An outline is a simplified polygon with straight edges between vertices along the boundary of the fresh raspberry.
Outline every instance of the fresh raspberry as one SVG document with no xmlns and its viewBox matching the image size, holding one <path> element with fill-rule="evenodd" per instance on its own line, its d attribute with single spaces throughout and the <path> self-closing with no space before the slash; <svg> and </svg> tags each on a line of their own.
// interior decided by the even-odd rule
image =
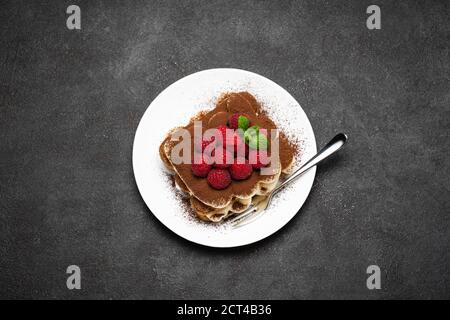
<svg viewBox="0 0 450 320">
<path fill-rule="evenodd" d="M 232 153 L 225 149 L 224 148 L 222 154 L 223 156 L 222 161 L 218 161 L 221 163 L 215 163 L 214 166 L 216 168 L 222 169 L 226 169 L 231 166 L 231 162 L 232 163 L 234 158 L 233 157 Z M 215 150 L 213 153 L 213 157 L 215 154 Z"/>
<path fill-rule="evenodd" d="M 252 165 L 249 164 L 248 160 L 241 158 L 240 162 L 239 164 L 237 160 L 231 165 L 230 169 L 231 177 L 235 180 L 244 180 L 250 177 L 253 171 Z"/>
<path fill-rule="evenodd" d="M 222 137 L 222 143 L 225 144 L 226 138 L 226 130 L 228 129 L 225 125 L 221 125 L 216 128 L 220 133 Z"/>
<path fill-rule="evenodd" d="M 202 140 L 195 144 L 195 147 L 196 151 L 200 152 L 204 152 L 205 148 L 210 144 L 214 142 L 215 138 L 214 136 L 209 139 L 210 140 L 202 138 Z"/>
<path fill-rule="evenodd" d="M 251 150 L 249 156 L 248 156 L 250 164 L 251 162 L 254 169 L 260 169 L 267 166 L 267 164 L 263 164 L 261 161 L 261 157 L 265 157 L 267 160 L 267 151 L 263 150 L 258 151 L 256 150 Z"/>
<path fill-rule="evenodd" d="M 229 151 L 233 153 L 235 157 L 237 156 L 238 148 L 239 146 L 244 145 L 245 145 L 244 140 L 243 140 L 238 132 L 234 132 L 232 136 L 228 136 L 226 140 L 225 141 L 224 147 Z"/>
<path fill-rule="evenodd" d="M 239 128 L 245 131 L 249 126 L 249 122 L 248 117 L 242 114 L 236 113 L 229 117 L 228 122 L 228 126 L 229 128 L 237 130 Z"/>
<path fill-rule="evenodd" d="M 202 177 L 202 178 L 206 177 L 213 167 L 205 161 L 205 157 L 203 157 L 199 154 L 194 156 L 194 161 L 191 165 L 191 169 L 193 174 L 198 177 Z"/>
<path fill-rule="evenodd" d="M 225 189 L 226 188 L 230 185 L 231 181 L 230 173 L 226 170 L 222 169 L 212 169 L 209 173 L 207 177 L 208 184 L 213 188 L 219 190 Z"/>
<path fill-rule="evenodd" d="M 204 153 L 200 153 L 194 152 L 193 161 L 192 163 L 199 164 L 204 163 L 208 164 L 212 164 L 212 161 L 208 155 Z"/>
<path fill-rule="evenodd" d="M 228 120 L 228 127 L 232 129 L 237 129 L 238 127 L 238 119 L 240 115 L 241 114 L 236 113 L 232 115 L 231 115 Z"/>
</svg>

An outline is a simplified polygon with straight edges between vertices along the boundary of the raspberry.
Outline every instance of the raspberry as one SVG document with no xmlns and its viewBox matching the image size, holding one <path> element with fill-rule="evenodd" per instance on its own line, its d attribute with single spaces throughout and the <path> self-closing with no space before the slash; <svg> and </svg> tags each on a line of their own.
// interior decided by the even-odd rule
<svg viewBox="0 0 450 320">
<path fill-rule="evenodd" d="M 240 161 L 245 163 L 238 163 L 237 159 L 231 166 L 230 169 L 231 177 L 235 180 L 244 180 L 250 177 L 253 171 L 252 165 L 249 164 L 248 160 L 241 158 Z"/>
<path fill-rule="evenodd" d="M 208 184 L 213 188 L 219 190 L 225 189 L 226 188 L 230 185 L 231 181 L 230 173 L 226 170 L 222 169 L 212 169 L 209 173 L 207 177 Z"/>
<path fill-rule="evenodd" d="M 215 140 L 215 138 L 214 136 L 209 139 L 209 140 L 202 138 L 202 140 L 195 144 L 195 147 L 196 151 L 200 152 L 204 152 L 205 148 Z"/>
<path fill-rule="evenodd" d="M 251 150 L 248 157 L 249 157 L 249 162 L 252 163 L 252 167 L 255 169 L 259 169 L 266 166 L 268 165 L 261 162 L 261 157 L 266 158 L 263 160 L 267 159 L 267 152 L 263 150 L 258 151 L 256 150 Z"/>
<path fill-rule="evenodd" d="M 220 141 L 224 144 L 225 144 L 226 138 L 226 133 L 227 127 L 225 125 L 221 125 L 216 128 L 220 133 L 222 137 L 222 141 Z"/>
<path fill-rule="evenodd" d="M 245 149 L 245 145 L 244 141 L 241 137 L 241 136 L 238 132 L 234 132 L 232 136 L 226 138 L 224 146 L 228 151 L 233 153 L 236 158 L 238 150 L 238 149 L 241 145 L 244 146 L 244 151 Z"/>
<path fill-rule="evenodd" d="M 195 155 L 194 163 L 191 164 L 191 169 L 193 174 L 198 177 L 202 177 L 202 178 L 206 177 L 211 170 L 212 166 L 208 164 L 205 160 L 205 158 L 200 155 Z"/>
<path fill-rule="evenodd" d="M 215 163 L 214 166 L 215 168 L 224 169 L 228 168 L 231 164 L 233 161 L 233 156 L 228 150 L 224 149 L 223 150 L 222 154 L 223 156 L 222 161 L 217 161 L 221 163 Z M 215 152 L 213 152 L 213 157 L 215 154 Z"/>
<path fill-rule="evenodd" d="M 244 115 L 237 113 L 236 113 L 229 117 L 228 122 L 228 127 L 235 130 L 239 128 L 245 131 L 249 126 L 249 122 L 248 118 Z"/>
<path fill-rule="evenodd" d="M 237 129 L 238 127 L 238 119 L 240 115 L 241 114 L 236 113 L 232 115 L 231 115 L 228 120 L 228 127 L 232 129 Z"/>
</svg>

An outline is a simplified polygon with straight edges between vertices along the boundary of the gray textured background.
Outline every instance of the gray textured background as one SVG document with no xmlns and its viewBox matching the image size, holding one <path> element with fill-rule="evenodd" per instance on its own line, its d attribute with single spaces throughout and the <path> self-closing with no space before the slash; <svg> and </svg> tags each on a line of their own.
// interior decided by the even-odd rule
<svg viewBox="0 0 450 320">
<path fill-rule="evenodd" d="M 449 159 L 450 100 L 449 85 L 450 1 L 359 1 L 75 1 L 82 8 L 82 31 L 67 31 L 65 9 L 73 1 L 2 1 L 0 13 L 0 175 L 0 298 L 398 298 L 450 298 Z M 138 121 L 154 97 L 171 83 L 192 72 L 215 67 L 236 67 L 262 74 L 283 86 L 299 101 L 309 117 L 320 145 L 340 130 L 348 133 L 351 141 L 343 152 L 320 167 L 311 194 L 297 217 L 275 235 L 255 245 L 229 250 L 217 250 L 194 245 L 174 235 L 154 218 L 141 199 L 134 182 L 131 162 L 132 144 Z M 365 25 L 367 6 L 375 2 L 382 8 L 382 31 L 369 31 Z M 82 291 L 67 291 L 65 268 L 72 263 L 82 267 Z M 372 263 L 382 268 L 382 290 L 367 291 L 365 269 Z"/>
</svg>

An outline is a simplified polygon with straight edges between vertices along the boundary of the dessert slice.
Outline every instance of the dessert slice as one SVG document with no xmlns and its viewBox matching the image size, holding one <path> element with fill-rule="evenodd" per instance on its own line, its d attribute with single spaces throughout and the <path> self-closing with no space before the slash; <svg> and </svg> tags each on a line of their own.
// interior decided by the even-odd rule
<svg viewBox="0 0 450 320">
<path fill-rule="evenodd" d="M 279 136 L 279 152 L 273 154 L 270 142 L 261 129 L 271 130 L 278 128 L 263 110 L 255 98 L 249 92 L 225 93 L 218 101 L 214 109 L 207 112 L 202 112 L 195 117 L 185 126 L 171 130 L 160 146 L 159 153 L 166 168 L 173 174 L 177 188 L 188 196 L 192 208 L 201 220 L 217 222 L 221 221 L 230 216 L 245 211 L 252 202 L 259 201 L 274 189 L 282 175 L 288 173 L 293 165 L 296 149 L 280 131 Z M 214 137 L 207 139 L 195 140 L 194 129 L 194 121 L 202 121 L 202 133 L 209 129 L 216 129 L 224 133 L 226 129 L 239 129 L 232 135 L 224 135 L 220 142 L 222 145 L 224 158 L 229 159 L 231 153 L 232 160 L 222 163 L 214 163 L 204 155 L 209 145 L 217 147 L 218 142 Z M 172 158 L 172 152 L 180 141 L 173 141 L 172 136 L 179 128 L 189 132 L 190 161 L 181 163 Z M 265 152 L 272 156 L 269 170 L 262 171 L 263 164 L 259 160 L 259 156 Z M 236 158 L 236 152 L 239 147 L 245 149 L 245 159 L 241 154 Z M 201 160 L 194 161 L 200 155 Z"/>
</svg>

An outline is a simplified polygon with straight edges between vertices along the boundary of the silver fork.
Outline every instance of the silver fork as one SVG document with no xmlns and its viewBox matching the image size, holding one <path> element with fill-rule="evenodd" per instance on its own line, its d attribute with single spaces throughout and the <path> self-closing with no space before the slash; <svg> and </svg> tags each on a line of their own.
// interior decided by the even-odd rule
<svg viewBox="0 0 450 320">
<path fill-rule="evenodd" d="M 286 186 L 296 179 L 308 170 L 341 149 L 347 140 L 347 134 L 339 133 L 325 146 L 314 156 L 293 173 L 270 193 L 266 199 L 255 205 L 251 204 L 249 208 L 237 216 L 229 220 L 233 227 L 241 227 L 257 219 L 264 210 L 266 210 L 273 198 L 273 196 Z"/>
</svg>

